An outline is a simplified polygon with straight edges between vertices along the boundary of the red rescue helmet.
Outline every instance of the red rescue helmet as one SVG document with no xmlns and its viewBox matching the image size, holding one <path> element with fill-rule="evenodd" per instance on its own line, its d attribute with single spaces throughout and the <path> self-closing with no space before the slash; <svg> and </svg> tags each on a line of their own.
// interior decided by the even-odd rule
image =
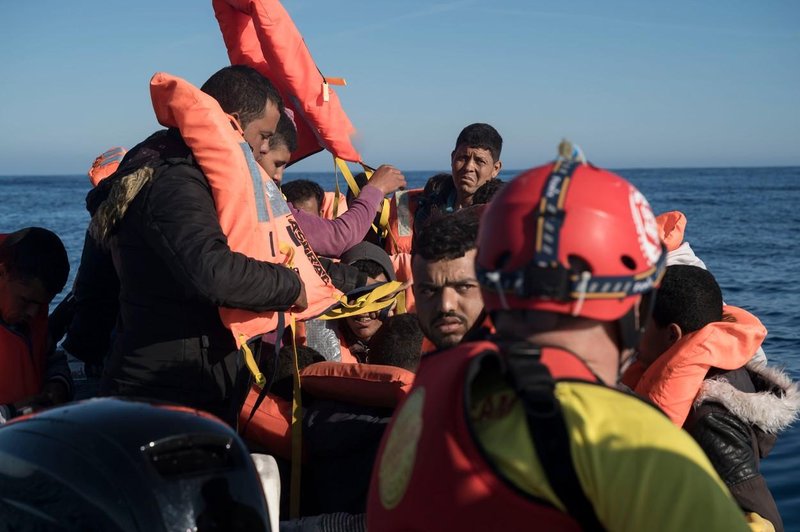
<svg viewBox="0 0 800 532">
<path fill-rule="evenodd" d="M 619 320 L 658 285 L 665 267 L 666 252 L 660 239 L 655 217 L 645 197 L 631 183 L 612 173 L 578 161 L 561 160 L 525 172 L 510 181 L 491 202 L 482 220 L 478 241 L 477 269 L 487 311 L 507 309 L 529 309 L 579 316 L 601 321 Z"/>
</svg>

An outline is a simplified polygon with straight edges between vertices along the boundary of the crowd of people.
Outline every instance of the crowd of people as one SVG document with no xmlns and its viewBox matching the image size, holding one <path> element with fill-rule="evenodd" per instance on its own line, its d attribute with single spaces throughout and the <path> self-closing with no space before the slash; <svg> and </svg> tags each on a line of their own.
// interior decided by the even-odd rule
<svg viewBox="0 0 800 532">
<path fill-rule="evenodd" d="M 69 269 L 66 251 L 52 230 L 28 227 L 0 237 L 0 422 L 70 401 L 75 393 L 66 354 L 84 362 L 87 378 L 98 382 L 91 395 L 132 397 L 180 404 L 211 413 L 238 431 L 251 450 L 276 458 L 281 517 L 286 529 L 423 530 L 509 530 L 535 527 L 556 530 L 783 530 L 782 520 L 758 465 L 780 433 L 794 421 L 800 406 L 796 384 L 759 355 L 766 328 L 748 311 L 723 303 L 720 287 L 702 263 L 687 266 L 680 213 L 655 217 L 645 197 L 622 177 L 595 167 L 563 148 L 555 161 L 524 172 L 507 182 L 500 180 L 502 137 L 489 123 L 468 124 L 455 139 L 450 173 L 433 175 L 422 190 L 408 190 L 403 172 L 388 164 L 356 177 L 359 190 L 342 200 L 310 179 L 284 180 L 284 171 L 298 145 L 294 119 L 271 82 L 250 67 L 230 66 L 216 72 L 200 89 L 234 120 L 245 144 L 244 157 L 260 165 L 254 174 L 228 176 L 247 185 L 265 174 L 271 181 L 255 187 L 257 212 L 240 209 L 239 216 L 259 223 L 278 214 L 283 201 L 268 192 L 278 186 L 293 220 L 325 271 L 306 270 L 236 252 L 233 231 L 221 221 L 226 206 L 179 126 L 160 130 L 133 148 L 86 197 L 91 219 L 74 286 L 48 322 L 48 304 L 64 289 Z M 236 340 L 224 313 L 231 308 L 255 317 L 299 314 L 314 302 L 310 274 L 328 278 L 340 293 L 341 319 L 313 318 L 285 331 Z M 292 409 L 302 402 L 302 465 L 291 447 Z M 266 382 L 256 385 L 244 352 L 254 352 Z M 379 223 L 385 204 L 392 209 L 387 223 Z"/>
</svg>

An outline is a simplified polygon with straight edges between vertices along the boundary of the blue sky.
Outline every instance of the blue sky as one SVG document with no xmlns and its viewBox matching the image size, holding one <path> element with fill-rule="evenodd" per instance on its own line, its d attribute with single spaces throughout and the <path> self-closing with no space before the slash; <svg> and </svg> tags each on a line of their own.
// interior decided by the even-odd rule
<svg viewBox="0 0 800 532">
<path fill-rule="evenodd" d="M 800 1 L 674 1 L 669 3 L 572 1 L 546 4 L 526 1 L 378 2 L 367 0 L 288 0 L 283 3 L 301 31 L 322 73 L 346 78 L 349 86 L 336 89 L 359 134 L 358 146 L 367 164 L 392 163 L 404 170 L 447 170 L 455 137 L 464 125 L 481 120 L 493 124 L 505 138 L 502 160 L 506 168 L 528 168 L 552 158 L 557 143 L 564 135 L 579 143 L 596 165 L 616 167 L 799 165 L 800 156 Z M 167 71 L 199 85 L 228 60 L 210 2 L 169 0 L 41 2 L 0 2 L 0 174 L 83 173 L 99 152 L 113 145 L 132 146 L 158 127 L 150 107 L 148 81 L 155 71 Z M 293 170 L 332 170 L 331 158 L 320 153 L 295 166 Z"/>
</svg>

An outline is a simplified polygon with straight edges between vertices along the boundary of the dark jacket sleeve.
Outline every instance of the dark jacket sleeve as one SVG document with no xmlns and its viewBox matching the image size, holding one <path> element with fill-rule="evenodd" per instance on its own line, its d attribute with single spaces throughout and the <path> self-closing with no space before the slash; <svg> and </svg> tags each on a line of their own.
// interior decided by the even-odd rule
<svg viewBox="0 0 800 532">
<path fill-rule="evenodd" d="M 759 461 L 754 436 L 749 425 L 725 409 L 716 405 L 710 406 L 704 404 L 687 419 L 686 429 L 694 438 L 709 458 L 715 469 L 730 490 L 740 507 L 746 512 L 755 512 L 771 522 L 778 532 L 783 530 L 782 521 L 775 502 L 763 476 L 759 473 Z"/>
<path fill-rule="evenodd" d="M 380 189 L 367 184 L 356 199 L 348 209 L 336 219 L 330 220 L 306 213 L 295 208 L 290 204 L 290 209 L 312 248 L 319 255 L 337 258 L 358 243 L 363 240 L 369 230 L 383 197 Z"/>
<path fill-rule="evenodd" d="M 119 290 L 119 281 L 109 251 L 101 248 L 87 232 L 85 239 L 80 263 L 73 289 L 73 313 L 63 346 L 70 354 L 87 363 L 99 365 L 109 351 L 112 333 L 116 323 L 119 306 L 118 298 Z"/>
<path fill-rule="evenodd" d="M 178 282 L 190 293 L 215 305 L 260 312 L 270 310 L 285 310 L 292 306 L 300 291 L 300 279 L 294 271 L 283 266 L 257 260 L 231 250 L 220 226 L 209 184 L 199 169 L 189 165 L 180 165 L 167 168 L 155 178 L 146 198 L 144 238 L 148 244 L 165 262 Z"/>
</svg>

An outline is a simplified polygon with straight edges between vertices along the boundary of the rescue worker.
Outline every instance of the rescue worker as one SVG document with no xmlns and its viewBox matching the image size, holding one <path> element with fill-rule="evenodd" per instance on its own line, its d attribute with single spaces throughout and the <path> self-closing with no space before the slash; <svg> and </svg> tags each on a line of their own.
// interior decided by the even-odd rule
<svg viewBox="0 0 800 532">
<path fill-rule="evenodd" d="M 72 381 L 64 352 L 56 352 L 48 337 L 48 305 L 64 287 L 70 268 L 66 251 L 59 237 L 47 229 L 36 227 L 29 227 L 7 234 L 0 234 L 0 424 L 20 413 L 69 401 L 72 391 Z"/>
<path fill-rule="evenodd" d="M 621 365 L 630 357 L 645 324 L 654 290 L 664 270 L 665 254 L 651 210 L 644 196 L 624 179 L 589 165 L 563 161 L 526 171 L 506 185 L 488 206 L 480 231 L 476 268 L 485 303 L 498 332 L 495 341 L 468 343 L 423 357 L 412 390 L 397 410 L 383 440 L 373 473 L 368 506 L 368 530 L 597 530 L 747 530 L 747 524 L 705 455 L 690 436 L 671 424 L 657 409 L 615 389 Z"/>
</svg>

